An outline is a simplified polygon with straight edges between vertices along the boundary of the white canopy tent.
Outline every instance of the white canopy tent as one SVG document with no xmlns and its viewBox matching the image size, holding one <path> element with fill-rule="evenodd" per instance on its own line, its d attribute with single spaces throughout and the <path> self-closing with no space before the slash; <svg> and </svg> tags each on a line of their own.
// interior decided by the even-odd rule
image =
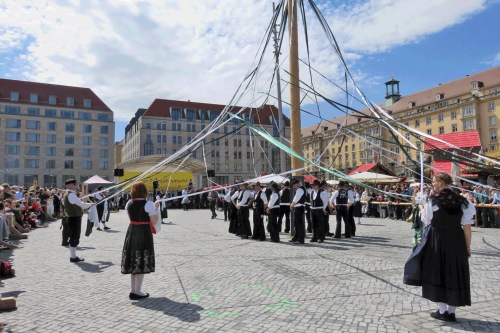
<svg viewBox="0 0 500 333">
<path fill-rule="evenodd" d="M 335 185 L 339 184 L 339 181 L 337 180 L 327 180 L 326 182 L 331 185 Z"/>
<path fill-rule="evenodd" d="M 114 184 L 115 183 L 106 180 L 97 175 L 94 175 L 82 183 L 82 187 L 83 193 L 87 193 L 92 190 L 93 190 L 102 185 L 104 187 L 108 187 Z"/>
<path fill-rule="evenodd" d="M 349 177 L 355 180 L 364 183 L 362 182 L 369 183 L 396 183 L 400 182 L 400 178 L 388 175 L 375 173 L 371 172 L 362 172 L 349 176 Z"/>
<path fill-rule="evenodd" d="M 249 183 L 255 183 L 258 181 L 261 183 L 266 184 L 270 183 L 272 181 L 279 184 L 280 184 L 290 180 L 289 179 L 285 177 L 278 175 L 274 174 L 271 174 L 267 175 L 248 180 L 246 181 Z"/>
</svg>

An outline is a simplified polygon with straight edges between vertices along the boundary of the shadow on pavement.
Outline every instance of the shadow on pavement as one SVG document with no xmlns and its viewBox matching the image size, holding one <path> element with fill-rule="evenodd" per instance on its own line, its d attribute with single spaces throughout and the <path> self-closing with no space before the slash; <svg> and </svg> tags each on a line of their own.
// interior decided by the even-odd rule
<svg viewBox="0 0 500 333">
<path fill-rule="evenodd" d="M 132 303 L 135 307 L 136 306 L 150 310 L 161 311 L 166 315 L 177 318 L 182 321 L 187 322 L 196 322 L 200 320 L 200 311 L 206 311 L 200 306 L 189 303 L 182 303 L 173 301 L 165 297 L 149 297 L 149 298 Z"/>
<path fill-rule="evenodd" d="M 26 292 L 24 291 L 10 291 L 12 292 L 1 293 L 2 297 L 12 297 L 16 298 L 21 294 Z"/>
<path fill-rule="evenodd" d="M 75 264 L 80 267 L 82 270 L 86 272 L 98 274 L 103 272 L 103 270 L 114 265 L 112 262 L 108 262 L 98 261 L 97 264 L 93 264 L 86 262 L 79 262 Z"/>
</svg>

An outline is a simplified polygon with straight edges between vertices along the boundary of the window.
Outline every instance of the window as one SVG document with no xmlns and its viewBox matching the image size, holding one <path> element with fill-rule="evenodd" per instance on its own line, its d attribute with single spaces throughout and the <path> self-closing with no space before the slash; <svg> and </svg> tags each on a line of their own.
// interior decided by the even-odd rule
<svg viewBox="0 0 500 333">
<path fill-rule="evenodd" d="M 46 155 L 49 156 L 56 156 L 56 148 L 54 147 L 47 147 L 46 150 Z"/>
<path fill-rule="evenodd" d="M 489 126 L 496 126 L 496 116 L 491 116 L 493 117 L 489 117 Z"/>
<path fill-rule="evenodd" d="M 349 151 L 348 150 L 348 146 L 346 144 L 345 148 L 345 152 Z"/>
<path fill-rule="evenodd" d="M 467 119 L 464 123 L 464 130 L 467 130 L 474 129 L 474 120 L 472 119 L 468 120 Z"/>
<path fill-rule="evenodd" d="M 57 110 L 51 109 L 45 109 L 45 116 L 48 117 L 57 117 Z"/>
<path fill-rule="evenodd" d="M 108 162 L 106 161 L 101 161 L 99 165 L 99 169 L 102 170 L 108 170 Z"/>
<path fill-rule="evenodd" d="M 69 111 L 61 110 L 61 118 L 70 119 L 74 119 L 74 111 Z"/>
<path fill-rule="evenodd" d="M 68 156 L 73 157 L 74 155 L 74 148 L 65 148 L 65 156 Z"/>
<path fill-rule="evenodd" d="M 160 129 L 165 130 L 166 130 L 166 123 L 162 123 L 162 128 Z"/>
<path fill-rule="evenodd" d="M 181 125 L 179 122 L 177 125 L 177 131 L 181 131 Z"/>
<path fill-rule="evenodd" d="M 8 168 L 19 168 L 19 159 L 16 159 L 8 158 L 6 159 L 5 160 L 5 167 Z"/>
<path fill-rule="evenodd" d="M 38 101 L 38 94 L 30 94 L 30 102 L 33 103 L 37 103 Z"/>
<path fill-rule="evenodd" d="M 36 146 L 27 146 L 26 149 L 26 155 L 40 155 L 40 148 Z"/>
<path fill-rule="evenodd" d="M 174 123 L 172 123 L 172 131 L 176 131 L 176 124 Z"/>
<path fill-rule="evenodd" d="M 438 117 L 438 122 L 443 122 L 444 120 L 444 115 L 443 114 L 439 114 Z"/>
<path fill-rule="evenodd" d="M 497 141 L 497 132 L 496 130 L 494 131 L 490 131 L 490 140 L 493 141 Z"/>
<path fill-rule="evenodd" d="M 148 120 L 148 122 L 146 122 L 146 129 L 151 129 L 151 124 Z"/>
<path fill-rule="evenodd" d="M 28 108 L 28 115 L 33 116 L 40 116 L 40 109 L 38 108 Z"/>
<path fill-rule="evenodd" d="M 178 144 L 182 144 L 182 141 L 181 136 L 178 136 L 177 139 L 178 143 L 177 141 Z"/>
<path fill-rule="evenodd" d="M 205 128 L 205 125 L 201 125 L 201 130 L 202 132 Z M 227 134 L 227 133 L 226 132 L 226 134 Z"/>
<path fill-rule="evenodd" d="M 57 97 L 55 96 L 49 96 L 49 104 L 54 105 L 58 104 L 57 103 Z"/>
<path fill-rule="evenodd" d="M 176 144 L 177 143 L 176 140 L 177 137 L 175 136 L 173 136 L 173 144 Z"/>
<path fill-rule="evenodd" d="M 162 139 L 163 143 L 167 143 L 167 137 L 168 136 L 164 135 L 162 137 L 163 141 Z"/>
<path fill-rule="evenodd" d="M 419 150 L 420 152 L 421 148 L 421 142 L 417 142 L 416 144 L 417 150 Z"/>
<path fill-rule="evenodd" d="M 162 149 L 162 154 L 165 155 L 166 155 L 166 149 Z"/>
<path fill-rule="evenodd" d="M 85 148 L 83 150 L 83 157 L 91 157 L 91 149 Z"/>
<path fill-rule="evenodd" d="M 418 119 L 416 120 L 415 121 L 415 127 L 420 127 L 420 120 Z"/>
<path fill-rule="evenodd" d="M 75 128 L 75 124 L 73 123 L 66 123 L 66 132 L 74 132 Z"/>
<path fill-rule="evenodd" d="M 157 143 L 161 143 L 161 135 L 157 135 Z"/>
<path fill-rule="evenodd" d="M 73 169 L 73 161 L 64 161 L 64 169 Z"/>
<path fill-rule="evenodd" d="M 458 132 L 458 128 L 457 124 L 452 124 L 452 133 Z"/>
<path fill-rule="evenodd" d="M 488 111 L 490 112 L 495 111 L 495 102 L 492 102 L 488 103 Z"/>
<path fill-rule="evenodd" d="M 187 124 L 187 132 L 190 132 L 191 130 L 191 125 L 189 124 Z"/>
<path fill-rule="evenodd" d="M 464 114 L 464 116 L 469 116 L 473 115 L 473 107 L 472 105 L 470 106 L 466 106 L 463 108 Z"/>
<path fill-rule="evenodd" d="M 427 117 L 426 120 L 426 125 L 430 125 L 432 121 L 431 118 L 432 117 Z"/>
<path fill-rule="evenodd" d="M 160 155 L 161 153 L 161 148 L 157 148 L 157 155 Z"/>
<path fill-rule="evenodd" d="M 66 135 L 65 138 L 65 144 L 74 144 L 74 136 L 70 135 Z"/>
<path fill-rule="evenodd" d="M 440 108 L 441 107 L 444 107 L 448 105 L 450 103 L 447 101 L 446 101 L 439 103 Z"/>
<path fill-rule="evenodd" d="M 172 120 L 176 121 L 180 121 L 181 119 L 181 112 L 182 112 L 181 108 L 173 107 L 172 106 L 171 111 Z"/>
<path fill-rule="evenodd" d="M 444 128 L 445 127 L 439 127 L 439 134 L 444 134 L 445 133 Z"/>
<path fill-rule="evenodd" d="M 83 127 L 83 132 L 86 133 L 92 133 L 92 125 L 84 124 Z"/>
<path fill-rule="evenodd" d="M 472 85 L 472 89 L 477 89 L 477 84 L 478 86 L 477 82 L 473 82 Z"/>
<path fill-rule="evenodd" d="M 92 137 L 90 136 L 84 136 L 83 139 L 83 145 L 92 145 Z"/>
<path fill-rule="evenodd" d="M 196 121 L 196 117 L 195 114 L 196 110 L 194 109 L 186 109 L 186 115 L 187 121 L 194 122 Z"/>
<path fill-rule="evenodd" d="M 26 141 L 29 142 L 40 142 L 40 134 L 31 133 L 27 133 L 26 136 Z"/>
<path fill-rule="evenodd" d="M 56 143 L 56 135 L 54 134 L 48 134 L 47 137 L 47 143 Z"/>
<path fill-rule="evenodd" d="M 21 120 L 11 119 L 7 119 L 7 128 L 21 128 Z"/>
<path fill-rule="evenodd" d="M 57 123 L 55 122 L 48 122 L 47 125 L 47 130 L 52 131 L 56 131 L 57 129 Z"/>
<path fill-rule="evenodd" d="M 349 160 L 349 155 L 347 154 L 346 153 L 345 158 L 346 164 Z"/>
<path fill-rule="evenodd" d="M 92 169 L 92 161 L 82 161 L 82 169 Z"/>
<path fill-rule="evenodd" d="M 89 99 L 84 99 L 84 107 L 87 108 L 91 108 L 91 100 Z"/>
<path fill-rule="evenodd" d="M 427 132 L 428 135 L 432 135 L 432 129 L 428 129 Z"/>
<path fill-rule="evenodd" d="M 90 112 L 78 112 L 78 119 L 87 120 L 92 120 L 92 113 Z"/>
<path fill-rule="evenodd" d="M 8 114 L 20 114 L 20 107 L 14 106 L 7 106 L 9 105 L 5 106 L 5 113 Z"/>
<path fill-rule="evenodd" d="M 157 122 L 157 130 L 161 130 L 161 123 L 159 122 Z"/>
<path fill-rule="evenodd" d="M 74 106 L 74 98 L 72 97 L 67 97 L 67 106 Z"/>
<path fill-rule="evenodd" d="M 108 138 L 100 138 L 100 146 L 107 146 L 108 144 Z"/>
<path fill-rule="evenodd" d="M 39 168 L 39 160 L 37 159 L 26 159 L 25 162 L 25 167 L 28 168 Z"/>
<path fill-rule="evenodd" d="M 11 101 L 19 101 L 19 93 L 17 92 L 11 92 Z"/>
<path fill-rule="evenodd" d="M 452 120 L 457 119 L 457 112 L 456 111 L 452 111 L 451 114 L 451 118 Z"/>
<path fill-rule="evenodd" d="M 191 137 L 188 137 L 187 139 L 187 143 L 190 143 L 191 141 Z"/>
<path fill-rule="evenodd" d="M 18 155 L 20 154 L 20 146 L 12 145 L 8 145 L 7 144 L 6 149 L 7 154 L 11 154 Z"/>
<path fill-rule="evenodd" d="M 109 121 L 109 115 L 107 114 L 98 114 L 98 121 Z"/>
</svg>

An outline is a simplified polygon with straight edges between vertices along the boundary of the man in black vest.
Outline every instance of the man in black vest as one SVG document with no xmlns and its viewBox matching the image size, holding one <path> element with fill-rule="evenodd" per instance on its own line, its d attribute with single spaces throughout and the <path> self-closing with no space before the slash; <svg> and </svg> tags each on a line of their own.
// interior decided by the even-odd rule
<svg viewBox="0 0 500 333">
<path fill-rule="evenodd" d="M 300 185 L 300 181 L 297 179 L 292 180 L 292 186 L 295 188 L 296 192 L 292 203 L 290 207 L 294 214 L 294 221 L 295 233 L 293 237 L 289 242 L 304 244 L 305 234 L 304 214 L 305 210 L 305 205 L 307 194 L 306 188 Z"/>
<path fill-rule="evenodd" d="M 237 217 L 237 210 L 234 203 L 233 199 L 233 195 L 235 200 L 239 195 L 238 187 L 237 186 L 233 186 L 230 192 L 226 196 L 226 200 L 228 201 L 229 205 L 229 227 L 228 232 L 230 233 L 237 234 L 237 224 L 238 226 Z"/>
<path fill-rule="evenodd" d="M 320 188 L 321 183 L 317 179 L 312 182 L 313 191 L 311 194 L 311 208 L 313 236 L 310 242 L 316 242 L 323 243 L 325 238 L 325 217 L 328 213 L 327 209 L 328 205 L 328 194 L 324 190 Z"/>
<path fill-rule="evenodd" d="M 262 190 L 260 182 L 258 182 L 254 185 L 255 193 L 253 219 L 254 226 L 252 239 L 257 239 L 260 241 L 265 241 L 266 239 L 263 216 L 267 207 L 268 201 L 266 196 L 263 190 Z"/>
<path fill-rule="evenodd" d="M 283 216 L 287 217 L 286 218 L 285 230 L 283 231 L 286 233 L 290 232 L 290 191 L 289 187 L 290 185 L 289 181 L 286 181 L 283 185 L 284 188 L 280 191 L 280 208 L 279 225 L 279 229 L 280 233 L 282 229 L 282 224 Z"/>
<path fill-rule="evenodd" d="M 269 213 L 269 222 L 268 227 L 270 235 L 271 240 L 269 241 L 279 243 L 280 239 L 279 233 L 281 231 L 277 228 L 279 227 L 278 217 L 280 213 L 280 202 L 279 191 L 280 191 L 279 187 L 276 183 L 272 183 L 271 187 L 272 193 L 269 200 L 269 204 L 267 210 L 268 215 Z"/>
<path fill-rule="evenodd" d="M 312 233 L 311 211 L 311 198 L 312 190 L 310 184 L 310 182 L 306 181 L 305 180 L 304 185 L 304 186 L 306 190 L 306 195 L 305 210 L 307 225 L 307 230 L 306 228 L 307 233 Z"/>
<path fill-rule="evenodd" d="M 240 235 L 242 239 L 247 239 L 252 236 L 252 233 L 249 218 L 249 209 L 248 204 L 253 194 L 247 189 L 248 184 L 243 182 L 240 186 L 239 196 L 236 203 L 234 199 L 232 200 L 236 207 L 238 211 L 238 228 L 237 235 Z"/>
<path fill-rule="evenodd" d="M 348 211 L 350 206 L 352 205 L 354 201 L 353 194 L 347 190 L 348 184 L 344 181 L 339 181 L 339 190 L 335 191 L 331 199 L 332 206 L 336 209 L 337 213 L 336 217 L 337 223 L 336 230 L 334 238 L 341 238 L 341 223 L 342 219 L 344 220 L 345 230 L 345 238 L 350 238 L 351 234 Z"/>
<path fill-rule="evenodd" d="M 325 233 L 326 236 L 333 236 L 334 234 L 330 232 L 330 227 L 329 223 L 330 213 L 332 210 L 330 209 L 330 205 L 327 205 L 327 211 L 329 213 L 325 215 L 324 223 Z M 325 193 L 329 196 L 329 185 L 326 181 L 322 180 L 320 186 Z"/>
</svg>

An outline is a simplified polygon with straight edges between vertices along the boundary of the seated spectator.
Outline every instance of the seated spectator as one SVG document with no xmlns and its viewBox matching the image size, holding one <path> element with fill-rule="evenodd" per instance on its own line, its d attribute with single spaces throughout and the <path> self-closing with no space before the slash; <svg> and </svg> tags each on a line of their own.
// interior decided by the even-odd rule
<svg viewBox="0 0 500 333">
<path fill-rule="evenodd" d="M 10 231 L 9 224 L 4 215 L 4 205 L 1 201 L 0 204 L 0 245 L 2 245 L 7 248 L 14 249 L 18 247 L 9 241 Z"/>
</svg>

